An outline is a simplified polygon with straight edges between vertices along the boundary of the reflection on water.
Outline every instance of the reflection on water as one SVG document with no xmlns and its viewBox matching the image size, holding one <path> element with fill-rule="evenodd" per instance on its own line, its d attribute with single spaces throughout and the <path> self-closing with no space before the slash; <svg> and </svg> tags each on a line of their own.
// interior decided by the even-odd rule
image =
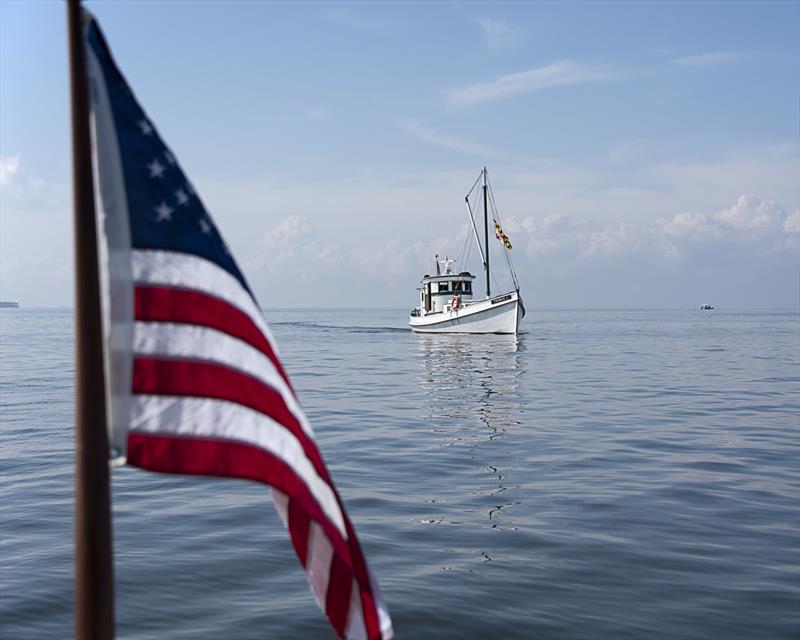
<svg viewBox="0 0 800 640">
<path fill-rule="evenodd" d="M 519 503 L 508 495 L 509 488 L 513 488 L 513 468 L 509 463 L 506 448 L 499 446 L 499 441 L 522 424 L 523 401 L 520 386 L 524 376 L 524 337 L 504 335 L 419 335 L 419 352 L 421 363 L 418 385 L 420 396 L 420 417 L 430 432 L 440 434 L 445 447 L 464 448 L 474 469 L 479 475 L 479 486 L 472 489 L 472 495 L 489 499 L 482 501 L 491 528 L 515 528 L 502 525 L 499 517 L 503 510 Z M 492 558 L 484 551 L 479 552 L 485 563 Z"/>
</svg>

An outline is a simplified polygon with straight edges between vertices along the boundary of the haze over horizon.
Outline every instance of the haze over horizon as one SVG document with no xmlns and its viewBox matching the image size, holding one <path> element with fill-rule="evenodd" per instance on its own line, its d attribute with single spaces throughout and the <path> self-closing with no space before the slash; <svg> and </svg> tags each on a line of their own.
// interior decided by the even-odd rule
<svg viewBox="0 0 800 640">
<path fill-rule="evenodd" d="M 411 308 L 421 275 L 432 272 L 434 254 L 458 256 L 469 232 L 463 197 L 486 164 L 527 308 L 691 308 L 708 301 L 719 308 L 800 308 L 800 3 L 449 3 L 408 5 L 403 3 L 85 3 L 97 17 L 119 65 L 149 117 L 175 153 L 226 238 L 262 307 Z M 29 307 L 72 307 L 71 165 L 64 5 L 58 3 L 5 2 L 0 3 L 0 298 Z M 503 272 L 502 246 L 492 239 L 493 266 Z M 469 269 L 482 281 L 474 245 Z"/>
</svg>

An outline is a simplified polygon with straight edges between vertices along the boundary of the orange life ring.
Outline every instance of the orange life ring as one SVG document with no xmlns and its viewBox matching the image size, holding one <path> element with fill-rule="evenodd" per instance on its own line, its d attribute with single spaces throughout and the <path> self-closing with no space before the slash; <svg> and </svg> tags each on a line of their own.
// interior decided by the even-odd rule
<svg viewBox="0 0 800 640">
<path fill-rule="evenodd" d="M 454 296 L 451 300 L 451 310 L 453 311 L 457 311 L 460 307 L 460 296 Z"/>
</svg>

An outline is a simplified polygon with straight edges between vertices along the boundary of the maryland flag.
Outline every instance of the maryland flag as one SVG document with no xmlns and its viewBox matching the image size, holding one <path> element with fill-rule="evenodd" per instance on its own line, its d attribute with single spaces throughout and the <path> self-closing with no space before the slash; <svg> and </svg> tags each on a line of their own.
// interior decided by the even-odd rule
<svg viewBox="0 0 800 640">
<path fill-rule="evenodd" d="M 499 223 L 496 219 L 493 219 L 494 226 L 496 231 L 496 235 L 497 239 L 501 241 L 504 245 L 506 249 L 510 251 L 513 248 L 508 237 L 503 231 Z"/>
</svg>

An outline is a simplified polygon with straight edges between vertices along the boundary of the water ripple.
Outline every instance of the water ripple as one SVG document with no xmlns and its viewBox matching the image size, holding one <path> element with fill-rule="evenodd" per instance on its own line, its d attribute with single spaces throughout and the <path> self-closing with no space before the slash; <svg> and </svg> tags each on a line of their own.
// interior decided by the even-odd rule
<svg viewBox="0 0 800 640">
<path fill-rule="evenodd" d="M 691 311 L 537 311 L 528 315 L 521 336 L 424 336 L 409 333 L 403 312 L 279 311 L 267 312 L 290 372 L 391 610 L 399 638 L 693 639 L 798 638 L 800 629 L 800 318 L 796 312 L 715 312 L 713 318 Z M 118 636 L 122 638 L 331 638 L 264 487 L 243 481 L 166 476 L 121 468 L 113 476 Z M 3 310 L 0 319 L 0 636 L 18 639 L 62 638 L 72 626 L 72 315 L 63 311 Z"/>
</svg>

